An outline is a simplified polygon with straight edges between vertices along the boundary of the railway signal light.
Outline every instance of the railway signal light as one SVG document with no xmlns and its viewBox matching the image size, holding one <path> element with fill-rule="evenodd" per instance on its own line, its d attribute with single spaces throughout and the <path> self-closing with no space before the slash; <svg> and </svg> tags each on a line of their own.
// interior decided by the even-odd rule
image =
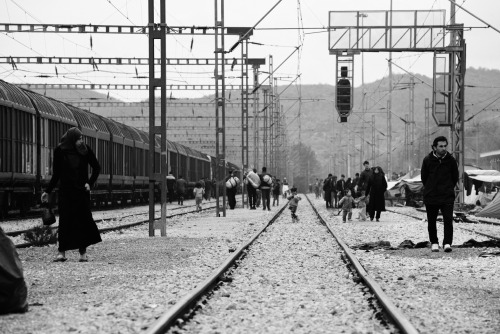
<svg viewBox="0 0 500 334">
<path fill-rule="evenodd" d="M 336 107 L 342 122 L 347 122 L 347 118 L 351 112 L 352 108 L 352 88 L 350 80 L 348 78 L 348 66 L 342 66 L 340 72 L 341 76 L 337 83 L 336 88 Z"/>
</svg>

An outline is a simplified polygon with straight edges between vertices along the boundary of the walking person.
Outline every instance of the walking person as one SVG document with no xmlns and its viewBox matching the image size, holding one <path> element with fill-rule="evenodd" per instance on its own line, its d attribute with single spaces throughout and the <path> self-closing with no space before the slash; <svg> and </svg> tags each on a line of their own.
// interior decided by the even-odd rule
<svg viewBox="0 0 500 334">
<path fill-rule="evenodd" d="M 63 262 L 67 260 L 65 251 L 79 249 L 80 262 L 87 262 L 88 258 L 86 253 L 87 247 L 102 241 L 96 224 L 93 219 L 90 207 L 90 190 L 98 178 L 100 171 L 100 166 L 91 148 L 83 142 L 82 133 L 78 128 L 72 127 L 64 134 L 58 146 L 54 149 L 53 172 L 48 186 L 42 194 L 41 201 L 48 202 L 49 195 L 59 182 L 58 208 L 59 212 L 58 241 L 58 254 L 54 262 Z M 88 173 L 89 165 L 92 170 L 90 179 Z"/>
<path fill-rule="evenodd" d="M 355 203 L 359 209 L 359 211 L 357 219 L 361 221 L 366 221 L 366 214 L 367 198 L 365 195 L 365 191 L 363 190 L 359 192 L 359 196 L 355 199 Z"/>
<path fill-rule="evenodd" d="M 365 190 L 366 195 L 370 194 L 366 191 L 368 181 L 371 176 L 373 173 L 372 169 L 370 168 L 370 164 L 368 161 L 364 161 L 363 164 L 364 169 L 361 173 L 355 191 Z"/>
<path fill-rule="evenodd" d="M 319 197 L 320 189 L 319 191 L 320 187 L 320 186 L 318 178 L 316 178 L 316 180 L 314 184 L 314 188 L 315 198 L 318 199 Z"/>
<path fill-rule="evenodd" d="M 209 178 L 205 178 L 205 198 L 208 202 L 209 201 L 211 200 L 212 182 Z"/>
<path fill-rule="evenodd" d="M 331 207 L 336 208 L 338 207 L 338 200 L 340 196 L 338 196 L 337 189 L 337 176 L 333 176 L 331 182 Z"/>
<path fill-rule="evenodd" d="M 167 188 L 168 202 L 171 204 L 175 194 L 175 188 L 176 180 L 173 174 L 172 175 L 172 171 L 170 171 L 166 178 Z"/>
<path fill-rule="evenodd" d="M 339 207 L 342 208 L 343 216 L 343 223 L 346 223 L 347 218 L 350 222 L 352 219 L 352 209 L 354 205 L 354 200 L 352 196 L 351 197 L 351 193 L 350 189 L 345 191 L 345 196 L 342 197 L 338 204 Z"/>
<path fill-rule="evenodd" d="M 231 210 L 234 210 L 236 203 L 236 197 L 237 187 L 239 183 L 239 179 L 235 176 L 233 171 L 229 171 L 229 175 L 227 176 L 225 181 L 226 189 L 226 193 L 229 206 Z"/>
<path fill-rule="evenodd" d="M 286 199 L 288 195 L 289 188 L 289 184 L 285 176 L 283 179 L 282 186 L 282 188 L 283 198 Z"/>
<path fill-rule="evenodd" d="M 262 194 L 262 198 L 263 210 L 267 210 L 270 211 L 270 192 L 272 184 L 272 179 L 269 173 L 267 173 L 267 169 L 266 167 L 262 167 L 262 173 L 258 176 L 260 176 L 261 183 L 260 188 Z"/>
<path fill-rule="evenodd" d="M 179 175 L 179 177 L 176 182 L 176 189 L 178 200 L 178 205 L 184 205 L 183 202 L 185 194 L 186 189 L 186 185 L 187 181 L 183 179 L 183 175 Z"/>
<path fill-rule="evenodd" d="M 248 199 L 248 205 L 250 210 L 254 210 L 256 209 L 257 195 L 257 189 L 259 188 L 260 184 L 260 179 L 259 177 L 256 173 L 256 169 L 252 169 L 254 170 L 249 170 L 245 177 L 244 181 L 246 185 L 247 189 Z"/>
<path fill-rule="evenodd" d="M 193 190 L 193 194 L 195 198 L 195 200 L 197 212 L 200 212 L 202 208 L 201 206 L 205 192 L 200 181 L 195 184 L 195 188 Z"/>
<path fill-rule="evenodd" d="M 275 180 L 273 183 L 272 193 L 273 195 L 273 206 L 279 206 L 279 198 L 281 194 L 281 184 L 279 179 L 275 179 Z"/>
<path fill-rule="evenodd" d="M 298 203 L 301 199 L 301 197 L 297 196 L 297 189 L 296 187 L 292 187 L 290 190 L 291 194 L 287 198 L 289 201 L 289 209 L 291 212 L 292 221 L 298 221 L 298 217 L 296 214 L 297 209 L 298 207 Z"/>
<path fill-rule="evenodd" d="M 323 183 L 324 199 L 326 203 L 326 208 L 332 208 L 332 174 L 328 174 L 328 176 L 324 181 Z"/>
<path fill-rule="evenodd" d="M 382 211 L 385 211 L 385 193 L 387 189 L 387 184 L 384 173 L 380 166 L 378 166 L 373 169 L 373 173 L 369 179 L 367 183 L 366 193 L 369 194 L 369 202 L 367 208 L 367 213 L 369 214 L 371 222 L 375 218 L 378 223 L 380 218 Z"/>
<path fill-rule="evenodd" d="M 345 176 L 344 174 L 341 174 L 341 178 L 336 182 L 336 189 L 338 197 L 338 201 L 339 201 L 344 197 L 346 189 L 346 185 Z M 340 203 L 338 206 L 340 207 Z"/>
<path fill-rule="evenodd" d="M 353 180 L 352 181 L 351 189 L 354 197 L 357 197 L 357 192 L 361 189 L 357 189 L 357 186 L 359 182 L 360 175 L 359 173 L 355 173 L 355 176 Z"/>
<path fill-rule="evenodd" d="M 453 212 L 455 197 L 455 187 L 459 178 L 459 174 L 457 162 L 453 156 L 446 150 L 448 143 L 447 138 L 442 135 L 434 139 L 432 146 L 432 150 L 423 160 L 421 171 L 421 177 L 424 187 L 423 198 L 427 214 L 429 239 L 432 252 L 439 252 L 439 246 L 436 225 L 436 220 L 440 210 L 443 217 L 444 228 L 443 247 L 445 252 L 452 252 L 451 246 L 453 239 Z"/>
</svg>

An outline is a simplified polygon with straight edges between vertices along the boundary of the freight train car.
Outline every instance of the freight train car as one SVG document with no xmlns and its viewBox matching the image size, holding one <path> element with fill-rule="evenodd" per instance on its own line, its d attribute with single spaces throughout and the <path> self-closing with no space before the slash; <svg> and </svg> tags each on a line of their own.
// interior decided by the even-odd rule
<svg viewBox="0 0 500 334">
<path fill-rule="evenodd" d="M 0 219 L 7 216 L 10 211 L 18 211 L 23 215 L 38 204 L 42 189 L 48 184 L 52 175 L 53 152 L 63 134 L 70 128 L 76 126 L 82 131 L 84 141 L 92 148 L 101 166 L 101 173 L 92 191 L 92 201 L 94 205 L 139 203 L 149 201 L 149 134 L 145 132 L 62 102 L 16 86 L 0 80 Z M 187 196 L 191 195 L 195 182 L 204 177 L 212 179 L 215 177 L 215 159 L 204 153 L 171 141 L 167 141 L 167 167 L 177 179 L 181 174 L 188 182 Z M 158 135 L 155 139 L 154 167 L 155 173 L 160 173 L 160 140 Z M 160 183 L 155 185 L 155 201 L 160 199 Z M 51 197 L 52 202 L 57 202 L 57 189 Z M 237 169 L 236 165 L 228 163 L 228 168 Z M 224 166 L 219 166 L 221 173 Z"/>
</svg>

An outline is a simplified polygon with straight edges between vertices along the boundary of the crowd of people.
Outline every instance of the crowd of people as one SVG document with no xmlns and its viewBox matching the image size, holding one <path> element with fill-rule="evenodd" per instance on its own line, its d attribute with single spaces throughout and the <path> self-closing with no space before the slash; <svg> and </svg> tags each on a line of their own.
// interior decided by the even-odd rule
<svg viewBox="0 0 500 334">
<path fill-rule="evenodd" d="M 86 251 L 88 246 L 101 242 L 101 238 L 90 209 L 90 191 L 100 172 L 100 166 L 91 148 L 83 142 L 81 131 L 77 128 L 70 128 L 64 135 L 54 151 L 53 174 L 49 184 L 41 196 L 41 203 L 48 202 L 49 195 L 58 184 L 59 188 L 59 209 L 58 254 L 54 261 L 59 262 L 66 261 L 66 251 L 77 249 L 81 255 L 79 261 L 88 262 Z M 436 223 L 437 214 L 441 211 L 444 223 L 444 232 L 443 249 L 447 252 L 451 251 L 453 232 L 453 208 L 455 197 L 455 187 L 459 178 L 458 166 L 456 160 L 446 149 L 448 142 L 446 137 L 440 136 L 433 141 L 432 150 L 423 160 L 421 174 L 424 189 L 423 196 L 427 214 L 429 239 L 432 245 L 432 251 L 439 251 Z M 387 183 L 383 169 L 379 166 L 371 167 L 369 161 L 364 161 L 363 170 L 352 178 L 341 174 L 339 178 L 330 173 L 325 180 L 317 180 L 309 189 L 314 191 L 317 198 L 324 197 L 327 209 L 338 209 L 343 212 L 343 221 L 352 220 L 352 210 L 355 206 L 360 209 L 358 219 L 362 221 L 367 219 L 379 221 L 385 208 L 385 198 Z M 262 171 L 258 175 L 256 169 L 247 170 L 242 177 L 248 196 L 248 209 L 254 210 L 262 205 L 262 209 L 271 211 L 271 197 L 273 206 L 279 206 L 280 196 L 292 203 L 292 218 L 297 218 L 296 212 L 299 199 L 295 186 L 290 189 L 286 177 L 281 180 L 267 172 L 267 168 L 262 166 Z M 183 204 L 188 182 L 180 174 L 177 180 L 170 172 L 166 179 L 169 203 L 176 194 L 179 206 Z M 195 184 L 193 193 L 199 211 L 203 200 L 210 200 L 216 183 L 208 178 L 203 178 Z M 230 171 L 225 181 L 229 209 L 234 210 L 236 205 L 236 193 L 241 184 L 234 171 Z M 92 172 L 89 177 L 89 166 Z"/>
<path fill-rule="evenodd" d="M 356 173 L 354 178 L 349 177 L 346 179 L 345 175 L 341 174 L 339 179 L 336 175 L 329 174 L 325 179 L 316 179 L 316 181 L 310 188 L 315 194 L 316 198 L 324 198 L 327 209 L 338 209 L 343 212 L 343 221 L 352 220 L 352 209 L 356 207 L 361 209 L 357 218 L 362 221 L 367 219 L 366 215 L 368 214 L 369 219 L 379 221 L 381 216 L 381 212 L 385 210 L 385 193 L 387 189 L 387 183 L 383 169 L 379 166 L 371 167 L 369 161 L 364 161 L 362 173 Z"/>
</svg>

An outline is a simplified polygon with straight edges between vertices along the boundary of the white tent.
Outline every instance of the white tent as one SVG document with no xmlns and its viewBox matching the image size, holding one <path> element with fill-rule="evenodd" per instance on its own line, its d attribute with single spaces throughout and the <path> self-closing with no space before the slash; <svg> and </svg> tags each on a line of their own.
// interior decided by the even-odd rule
<svg viewBox="0 0 500 334">
<path fill-rule="evenodd" d="M 475 215 L 478 217 L 484 217 L 495 218 L 500 219 L 500 195 L 499 197 L 497 192 L 496 195 L 490 203 Z"/>
</svg>

